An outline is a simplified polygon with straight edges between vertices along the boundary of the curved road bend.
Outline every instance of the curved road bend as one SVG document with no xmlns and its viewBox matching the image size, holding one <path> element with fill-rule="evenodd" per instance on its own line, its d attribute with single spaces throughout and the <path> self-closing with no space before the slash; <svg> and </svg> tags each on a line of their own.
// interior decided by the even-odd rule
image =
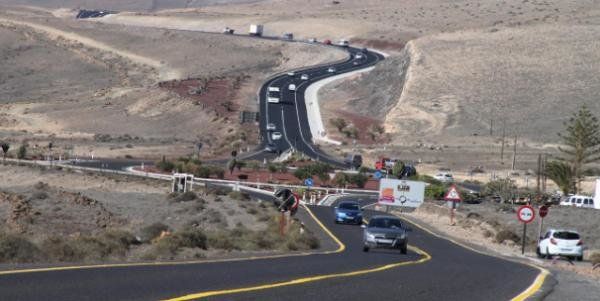
<svg viewBox="0 0 600 301">
<path fill-rule="evenodd" d="M 296 279 L 374 269 L 401 264 L 384 270 L 343 277 L 333 276 L 327 279 L 231 294 L 218 294 L 208 299 L 215 300 L 357 300 L 368 298 L 395 300 L 508 300 L 525 290 L 537 276 L 538 270 L 527 266 L 476 253 L 417 229 L 410 233 L 409 244 L 418 247 L 431 256 L 418 254 L 413 247 L 406 256 L 394 251 L 374 251 L 367 253 L 362 252 L 362 228 L 351 225 L 340 225 L 333 223 L 333 213 L 330 207 L 309 207 L 319 219 L 346 248 L 337 253 L 223 262 L 214 262 L 165 265 L 128 266 L 19 273 L 0 273 L 0 300 L 154 300 L 175 298 L 208 291 L 221 291 L 290 281 Z M 373 211 L 365 210 L 365 216 L 373 215 Z"/>
<path fill-rule="evenodd" d="M 284 152 L 291 148 L 297 150 L 314 159 L 331 164 L 335 166 L 346 167 L 345 163 L 341 160 L 331 157 L 317 148 L 313 143 L 305 100 L 305 92 L 308 86 L 325 78 L 370 67 L 384 59 L 383 55 L 375 52 L 352 47 L 333 46 L 343 48 L 348 51 L 349 57 L 345 61 L 297 70 L 294 76 L 290 76 L 286 73 L 270 79 L 261 88 L 259 92 L 260 120 L 260 128 L 262 141 L 258 149 L 262 149 L 269 143 L 274 143 L 279 151 Z M 275 124 L 276 130 L 284 135 L 281 139 L 274 140 L 265 126 L 270 123 Z M 267 99 L 269 95 L 281 98 L 279 103 L 268 103 Z M 253 159 L 261 159 L 265 154 L 260 152 L 246 158 Z M 278 87 L 280 92 L 269 92 L 268 87 Z M 310 78 L 304 81 L 300 78 L 302 74 L 307 74 Z M 288 89 L 290 84 L 296 85 L 296 90 L 292 91 Z M 363 53 L 363 58 L 356 58 L 356 53 Z M 336 72 L 328 72 L 329 67 L 335 68 Z"/>
</svg>

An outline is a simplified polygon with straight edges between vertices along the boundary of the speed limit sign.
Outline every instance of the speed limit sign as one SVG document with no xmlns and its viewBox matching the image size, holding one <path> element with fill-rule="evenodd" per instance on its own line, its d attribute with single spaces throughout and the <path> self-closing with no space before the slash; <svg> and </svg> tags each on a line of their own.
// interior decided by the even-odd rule
<svg viewBox="0 0 600 301">
<path fill-rule="evenodd" d="M 528 205 L 524 205 L 524 206 L 519 207 L 517 211 L 517 216 L 520 221 L 526 224 L 531 222 L 534 220 L 535 214 L 534 208 Z"/>
</svg>

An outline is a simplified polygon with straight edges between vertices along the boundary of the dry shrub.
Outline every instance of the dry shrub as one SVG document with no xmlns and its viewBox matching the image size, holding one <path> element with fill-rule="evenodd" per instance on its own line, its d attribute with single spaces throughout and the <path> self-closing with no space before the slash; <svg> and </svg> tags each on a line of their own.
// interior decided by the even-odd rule
<svg viewBox="0 0 600 301">
<path fill-rule="evenodd" d="M 599 264 L 600 264 L 600 252 L 593 252 L 589 257 L 590 262 L 594 265 Z"/>
<path fill-rule="evenodd" d="M 186 191 L 188 192 L 180 193 L 173 193 L 169 194 L 169 200 L 172 202 L 187 202 L 192 201 L 197 199 L 198 197 L 195 192 L 190 191 Z"/>
<path fill-rule="evenodd" d="M 37 260 L 42 257 L 40 250 L 31 242 L 23 237 L 15 234 L 4 234 L 0 233 L 0 262 L 17 263 L 33 262 Z"/>
<path fill-rule="evenodd" d="M 498 243 L 502 243 L 507 240 L 513 241 L 513 242 L 517 243 L 520 241 L 520 237 L 515 233 L 512 231 L 505 229 L 504 229 L 496 233 L 495 240 Z"/>
<path fill-rule="evenodd" d="M 37 192 L 33 192 L 31 196 L 31 199 L 37 200 L 41 200 L 46 199 L 48 198 L 48 194 L 46 192 L 42 191 L 35 191 Z"/>
<path fill-rule="evenodd" d="M 169 227 L 163 223 L 157 222 L 145 227 L 140 230 L 140 241 L 145 243 L 150 241 L 160 236 L 163 231 L 168 231 Z"/>
<path fill-rule="evenodd" d="M 196 248 L 207 249 L 207 237 L 202 230 L 188 228 L 170 235 L 163 238 L 158 241 L 155 247 L 155 252 L 159 255 L 175 255 L 182 248 Z"/>
<path fill-rule="evenodd" d="M 93 261 L 104 260 L 108 258 L 122 258 L 126 255 L 131 245 L 138 243 L 135 237 L 129 232 L 117 230 L 112 230 L 104 233 L 98 236 L 90 237 L 80 237 L 70 240 L 66 240 L 59 237 L 51 237 L 42 242 L 42 246 L 48 259 L 52 261 L 71 262 L 88 260 Z"/>
</svg>

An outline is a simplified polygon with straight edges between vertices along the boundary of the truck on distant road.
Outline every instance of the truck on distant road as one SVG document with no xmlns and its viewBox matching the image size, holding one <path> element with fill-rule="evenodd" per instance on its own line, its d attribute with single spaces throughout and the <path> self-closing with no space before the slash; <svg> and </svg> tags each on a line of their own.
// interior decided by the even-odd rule
<svg viewBox="0 0 600 301">
<path fill-rule="evenodd" d="M 249 33 L 250 35 L 257 36 L 262 36 L 263 32 L 263 25 L 257 24 L 251 24 L 250 26 Z"/>
<path fill-rule="evenodd" d="M 293 40 L 294 38 L 293 33 L 284 33 L 283 35 L 283 39 L 288 40 Z"/>
</svg>

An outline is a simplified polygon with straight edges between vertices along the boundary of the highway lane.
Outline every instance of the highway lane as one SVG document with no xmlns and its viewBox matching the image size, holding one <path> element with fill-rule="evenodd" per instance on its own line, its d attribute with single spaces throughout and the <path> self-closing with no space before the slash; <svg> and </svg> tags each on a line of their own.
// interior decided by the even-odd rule
<svg viewBox="0 0 600 301">
<path fill-rule="evenodd" d="M 362 252 L 362 228 L 352 225 L 338 225 L 333 222 L 332 207 L 310 207 L 320 221 L 345 245 L 345 250 L 338 253 L 226 262 L 215 262 L 173 265 L 116 267 L 0 275 L 0 300 L 153 300 L 169 298 L 207 291 L 252 287 L 303 278 L 372 269 L 388 265 L 416 261 L 424 257 L 411 250 L 407 256 L 395 251 Z M 213 300 L 307 300 L 311 295 L 320 300 L 356 300 L 362 298 L 385 298 L 396 300 L 401 296 L 407 296 L 413 300 L 431 300 L 435 299 L 456 300 L 506 300 L 515 296 L 529 286 L 537 274 L 537 270 L 530 267 L 475 253 L 415 228 L 410 234 L 409 243 L 426 251 L 432 258 L 424 263 L 400 266 L 381 271 L 350 277 L 339 277 L 300 284 L 236 294 L 216 295 Z M 365 214 L 370 215 L 375 213 L 366 209 Z"/>
</svg>

